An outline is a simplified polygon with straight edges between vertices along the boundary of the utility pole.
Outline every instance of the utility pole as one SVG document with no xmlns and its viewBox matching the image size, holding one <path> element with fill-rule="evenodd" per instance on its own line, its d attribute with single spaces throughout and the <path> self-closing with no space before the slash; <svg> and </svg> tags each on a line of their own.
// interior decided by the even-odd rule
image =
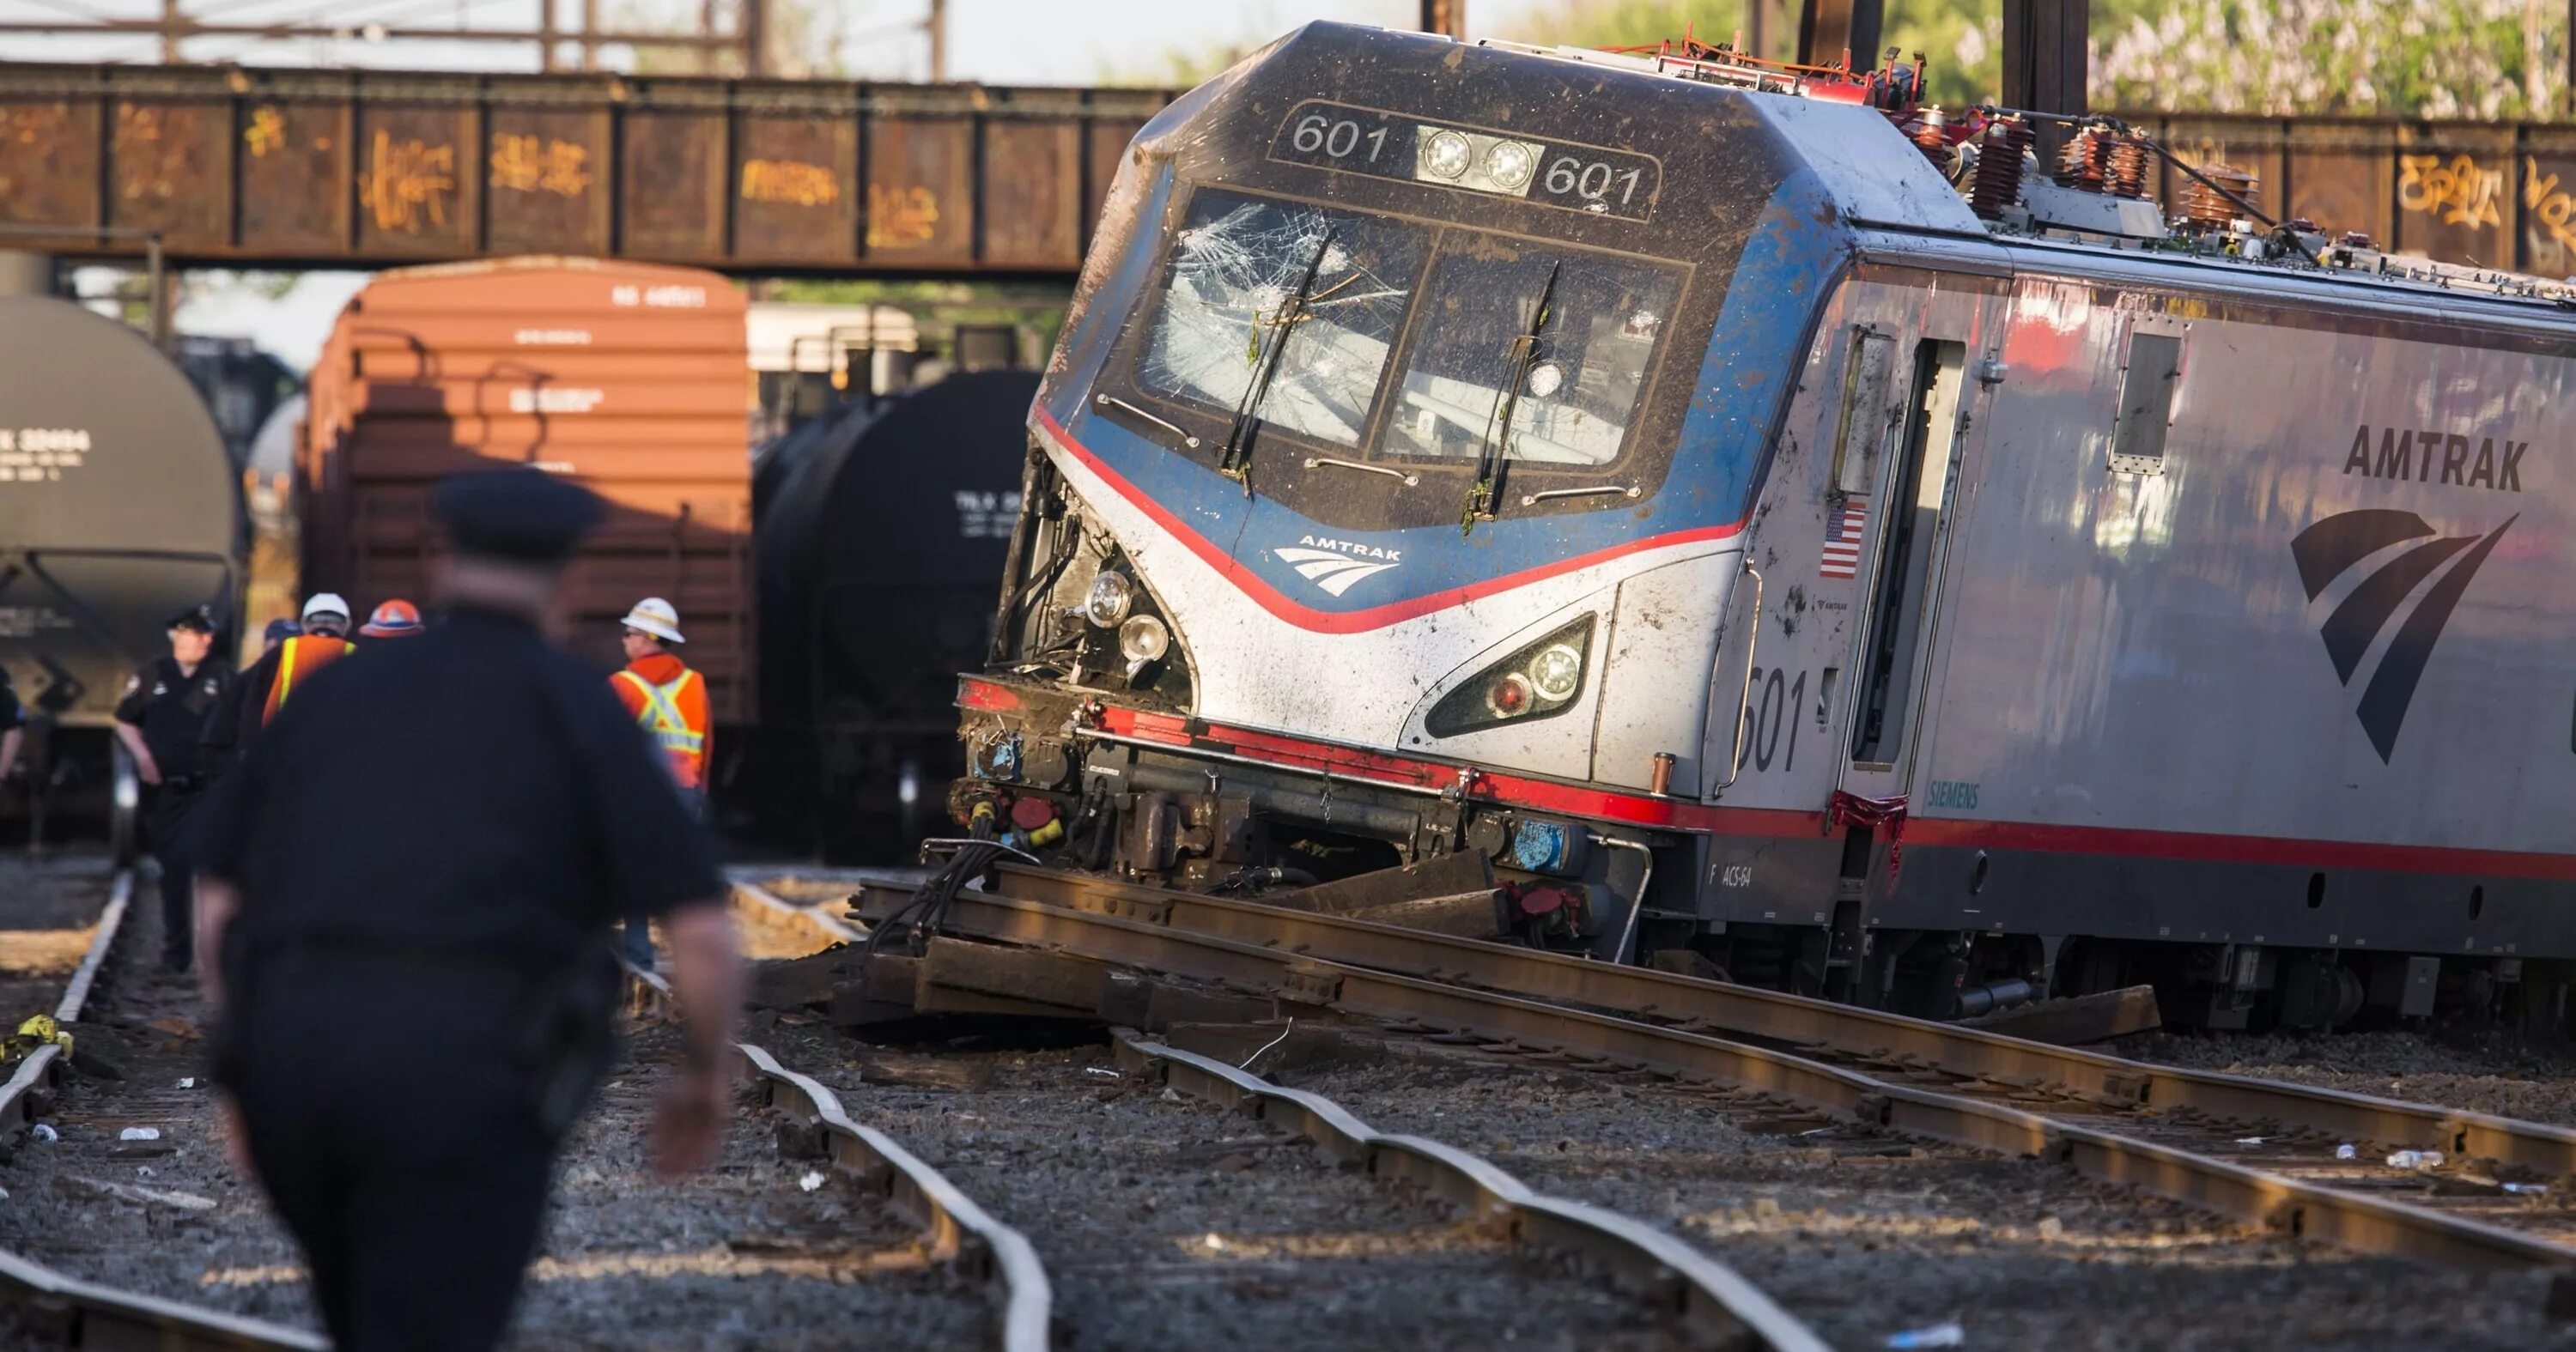
<svg viewBox="0 0 2576 1352">
<path fill-rule="evenodd" d="M 947 32 L 947 0 L 928 0 L 928 11 L 923 24 L 927 40 L 928 60 L 928 81 L 934 84 L 948 81 Z"/>
<path fill-rule="evenodd" d="M 164 64 L 178 64 L 181 60 L 180 38 L 183 22 L 183 16 L 179 8 L 180 0 L 162 0 L 161 11 L 162 20 L 161 59 Z"/>
<path fill-rule="evenodd" d="M 2088 0 L 2003 0 L 2002 103 L 2008 107 L 2065 114 L 2082 114 L 2088 111 Z M 2063 124 L 2043 123 L 2036 128 L 2034 149 L 2042 166 L 2051 165 L 2071 134 Z"/>
<path fill-rule="evenodd" d="M 539 35 L 541 72 L 552 73 L 558 69 L 558 34 L 556 26 L 556 0 L 538 0 L 539 12 Z"/>
<path fill-rule="evenodd" d="M 1466 0 L 1420 0 L 1420 30 L 1429 33 L 1441 34 L 1460 41 L 1466 39 Z"/>
<path fill-rule="evenodd" d="M 580 48 L 581 54 L 581 69 L 586 72 L 596 71 L 598 67 L 599 45 L 595 35 L 599 29 L 599 0 L 582 0 Z"/>
<path fill-rule="evenodd" d="M 763 77 L 769 73 L 766 24 L 766 0 L 741 0 L 741 36 L 745 75 L 753 77 Z"/>
<path fill-rule="evenodd" d="M 1865 70 L 1877 66 L 1884 8 L 1883 0 L 1804 0 L 1799 13 L 1797 62 L 1803 65 L 1839 64 L 1847 52 L 1854 67 Z"/>
<path fill-rule="evenodd" d="M 2007 107 L 2080 115 L 2087 111 L 2089 0 L 2003 0 L 2002 101 Z"/>
</svg>

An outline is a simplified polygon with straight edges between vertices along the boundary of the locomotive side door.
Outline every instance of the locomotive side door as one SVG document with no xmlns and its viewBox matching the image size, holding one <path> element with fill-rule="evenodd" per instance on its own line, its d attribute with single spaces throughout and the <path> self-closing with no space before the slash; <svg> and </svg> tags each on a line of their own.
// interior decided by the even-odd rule
<svg viewBox="0 0 2576 1352">
<path fill-rule="evenodd" d="M 1885 505 L 1861 543 L 1866 614 L 1847 668 L 1852 674 L 1836 724 L 1845 740 L 1838 752 L 1833 806 L 1859 827 L 1899 813 L 1923 722 L 1922 695 L 1938 628 L 1941 578 L 1956 504 L 1963 439 L 1968 352 L 1962 342 L 1927 337 L 1906 346 L 1890 340 L 1897 377 L 1886 388 L 1904 391 L 1889 449 L 1877 468 L 1873 502 Z M 1859 981 L 1869 880 L 1885 851 L 1885 833 L 1874 833 L 1866 853 L 1847 847 L 1820 966 L 1808 976 L 1831 998 L 1869 1000 Z"/>
<path fill-rule="evenodd" d="M 1874 502 L 1888 504 L 1866 544 L 1868 622 L 1859 629 L 1859 647 L 1850 665 L 1849 704 L 1836 789 L 1853 796 L 1884 801 L 1902 793 L 1912 756 L 1920 690 L 1937 622 L 1938 586 L 1958 479 L 1967 355 L 1964 343 L 1927 338 L 1896 354 L 1910 374 L 1896 455 L 1879 457 Z"/>
</svg>

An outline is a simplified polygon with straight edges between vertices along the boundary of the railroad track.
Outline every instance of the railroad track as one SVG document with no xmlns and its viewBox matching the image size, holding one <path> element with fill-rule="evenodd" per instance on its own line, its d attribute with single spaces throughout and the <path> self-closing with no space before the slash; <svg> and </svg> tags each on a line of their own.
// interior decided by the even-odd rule
<svg viewBox="0 0 2576 1352">
<path fill-rule="evenodd" d="M 897 1255 L 896 1268 L 945 1266 L 961 1274 L 990 1299 L 989 1342 L 1010 1352 L 1046 1347 L 1049 1318 L 1048 1282 L 1026 1242 L 894 1141 L 851 1120 L 832 1091 L 782 1065 L 770 1052 L 745 1042 L 735 1048 L 743 1080 L 756 1088 L 746 1106 L 771 1107 L 803 1127 L 801 1147 L 880 1196 L 918 1233 L 916 1262 Z M 327 1340 L 303 1328 L 184 1302 L 135 1287 L 76 1276 L 20 1253 L 0 1250 L 0 1328 L 34 1346 L 194 1352 L 198 1349 L 327 1349 Z M 721 1277 L 798 1267 L 793 1256 L 625 1252 L 540 1262 L 540 1286 L 550 1261 L 582 1285 L 621 1275 L 690 1274 L 713 1265 Z M 127 922 L 133 875 L 120 872 L 87 953 L 67 984 L 55 1017 L 80 1037 L 80 1017 L 121 942 L 137 940 Z M 64 1050 L 48 1044 L 26 1056 L 0 1091 L 0 1131 L 13 1135 L 56 1108 L 66 1070 Z M 299 1271 L 273 1263 L 217 1269 L 233 1237 L 195 1228 L 162 1239 L 166 1248 L 203 1248 L 180 1260 L 186 1268 L 206 1267 L 205 1287 L 270 1289 L 302 1280 Z M 120 1122 L 140 1109 L 176 1124 L 192 1110 L 203 1118 L 203 1091 L 184 1078 L 174 1088 L 138 1075 L 116 1088 Z M 631 1058 L 637 1084 L 611 1086 L 602 1112 L 635 1117 L 610 1129 L 633 1137 L 648 1104 L 655 1057 Z M 215 1200 L 164 1187 L 172 1160 L 154 1155 L 165 1178 L 83 1183 L 163 1205 L 214 1208 Z M 55 1152 L 57 1162 L 79 1151 L 93 1165 L 170 1145 L 76 1145 L 68 1124 L 61 1143 L 17 1147 Z M 667 998 L 667 988 L 651 977 L 637 982 L 635 1002 L 640 1009 Z M 127 1069 L 162 1076 L 167 1058 L 140 1057 Z M 210 1124 L 202 1121 L 173 1128 L 186 1135 L 211 1136 Z M 0 1181 L 25 1189 L 25 1180 L 0 1169 Z M 64 1247 L 99 1247 L 86 1236 Z M 116 1140 L 113 1130 L 81 1133 Z"/>
<path fill-rule="evenodd" d="M 272 1349 L 323 1352 L 328 1343 L 316 1336 L 285 1326 L 214 1311 L 67 1275 L 18 1253 L 0 1249 L 0 1300 L 13 1307 L 19 1333 L 45 1337 L 67 1348 Z M 136 880 L 131 869 L 115 872 L 91 944 L 66 984 L 52 1015 L 58 1025 L 74 1033 L 76 1056 L 80 1022 L 130 911 Z M 64 1047 L 40 1045 L 19 1061 L 0 1092 L 0 1131 L 13 1136 L 52 1108 L 69 1069 Z"/>
<path fill-rule="evenodd" d="M 1849 1121 L 2013 1155 L 2063 1160 L 2088 1176 L 2125 1183 L 2255 1225 L 2347 1248 L 2474 1270 L 2548 1271 L 2553 1311 L 2576 1307 L 2576 1254 L 2563 1187 L 2516 1194 L 2505 1183 L 2576 1176 L 2576 1132 L 2557 1127 L 2248 1077 L 2164 1067 L 1803 998 L 1518 948 L 1006 864 L 995 869 L 991 892 L 961 891 L 940 915 L 943 930 L 1269 993 L 1421 1030 L 1758 1090 Z M 2382 1150 L 2439 1150 L 2446 1166 L 2435 1174 L 2385 1165 Z M 884 915 L 901 899 L 863 891 L 861 911 Z"/>
</svg>

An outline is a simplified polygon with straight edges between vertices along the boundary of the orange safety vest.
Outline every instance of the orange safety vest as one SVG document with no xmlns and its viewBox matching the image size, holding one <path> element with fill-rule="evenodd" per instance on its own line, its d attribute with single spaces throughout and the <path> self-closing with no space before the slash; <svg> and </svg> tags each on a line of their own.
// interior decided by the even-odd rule
<svg viewBox="0 0 2576 1352">
<path fill-rule="evenodd" d="M 703 787 L 707 754 L 707 706 L 703 682 L 698 673 L 683 666 L 679 675 L 666 682 L 656 683 L 631 667 L 615 672 L 616 680 L 635 691 L 641 700 L 626 701 L 636 714 L 638 723 L 664 751 L 678 785 L 693 790 Z"/>
<path fill-rule="evenodd" d="M 355 650 L 355 645 L 343 640 L 311 635 L 298 635 L 284 641 L 280 646 L 278 666 L 269 691 L 261 720 L 263 726 L 273 719 L 289 696 L 299 677 L 309 681 L 314 673 Z"/>
</svg>

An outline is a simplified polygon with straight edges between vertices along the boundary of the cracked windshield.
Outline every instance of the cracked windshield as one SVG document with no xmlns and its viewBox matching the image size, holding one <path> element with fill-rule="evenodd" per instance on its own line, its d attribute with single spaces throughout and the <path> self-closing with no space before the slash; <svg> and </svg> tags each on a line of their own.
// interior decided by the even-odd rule
<svg viewBox="0 0 2576 1352">
<path fill-rule="evenodd" d="M 1176 238 L 1162 308 L 1138 373 L 1139 384 L 1152 394 L 1231 414 L 1251 386 L 1281 316 L 1312 268 L 1313 286 L 1257 412 L 1267 426 L 1341 448 L 1357 447 L 1427 248 L 1417 227 L 1303 205 L 1203 190 Z"/>
<path fill-rule="evenodd" d="M 1628 261 L 1485 236 L 1451 235 L 1433 275 L 1427 304 L 1380 447 L 1388 457 L 1476 458 L 1509 403 L 1511 459 L 1582 466 L 1604 465 L 1617 458 L 1644 386 L 1651 356 L 1679 289 L 1674 273 Z M 1519 398 L 1505 397 L 1517 377 Z"/>
</svg>

